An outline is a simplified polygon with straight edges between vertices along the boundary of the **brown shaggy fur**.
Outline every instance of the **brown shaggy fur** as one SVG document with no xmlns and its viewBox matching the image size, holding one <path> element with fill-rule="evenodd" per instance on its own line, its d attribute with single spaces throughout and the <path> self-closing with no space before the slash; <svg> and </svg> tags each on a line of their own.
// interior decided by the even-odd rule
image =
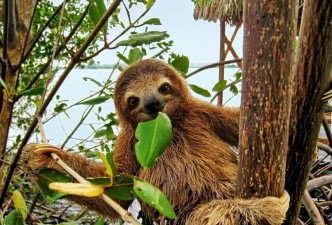
<svg viewBox="0 0 332 225">
<path fill-rule="evenodd" d="M 153 167 L 147 172 L 146 179 L 165 193 L 175 210 L 177 217 L 174 221 L 170 221 L 166 224 L 220 224 L 225 222 L 224 217 L 230 217 L 229 213 L 236 213 L 228 224 L 240 224 L 234 221 L 237 218 L 250 218 L 245 222 L 254 224 L 257 218 L 265 218 L 276 213 L 276 205 L 280 204 L 277 198 L 267 198 L 252 200 L 245 200 L 233 199 L 236 191 L 237 157 L 231 146 L 237 146 L 238 142 L 239 113 L 238 109 L 216 107 L 192 97 L 185 82 L 175 69 L 161 61 L 153 59 L 140 61 L 124 70 L 116 83 L 114 98 L 116 108 L 122 128 L 115 145 L 115 160 L 118 172 L 139 175 L 141 171 L 134 152 L 135 139 L 134 134 L 138 122 L 154 119 L 158 113 L 147 109 L 151 99 L 158 102 L 159 110 L 164 112 L 170 117 L 173 127 L 173 138 L 171 144 Z M 65 153 L 61 158 L 83 176 L 98 176 L 103 174 L 104 170 L 103 165 L 88 161 L 79 155 Z M 111 210 L 106 210 L 100 202 L 78 199 L 76 196 L 75 200 L 111 218 L 117 218 Z M 28 157 L 29 166 L 32 170 L 56 165 L 44 155 L 42 161 L 37 162 L 33 155 Z M 156 221 L 161 218 L 154 210 L 142 203 L 142 207 L 147 215 Z M 285 216 L 278 212 L 279 218 L 278 222 Z M 268 208 L 266 203 L 272 204 L 273 208 Z M 25 155 L 32 155 L 25 150 Z M 235 206 L 231 210 L 230 206 Z M 251 210 L 258 207 L 259 209 Z M 224 216 L 220 215 L 224 212 Z"/>
</svg>

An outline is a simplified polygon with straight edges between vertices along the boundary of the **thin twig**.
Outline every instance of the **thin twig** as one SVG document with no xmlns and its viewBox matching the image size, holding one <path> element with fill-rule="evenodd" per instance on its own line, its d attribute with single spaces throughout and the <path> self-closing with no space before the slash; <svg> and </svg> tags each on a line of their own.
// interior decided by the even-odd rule
<svg viewBox="0 0 332 225">
<path fill-rule="evenodd" d="M 49 66 L 49 70 L 45 85 L 45 87 L 41 98 L 41 102 L 43 102 L 47 92 L 48 87 L 50 84 L 54 76 L 53 67 L 54 60 L 56 55 L 56 52 L 58 44 L 58 39 L 59 39 L 57 35 L 56 34 L 54 42 L 53 51 L 51 56 L 51 60 Z M 58 25 L 58 31 L 59 31 L 61 26 L 64 13 L 64 11 L 66 4 L 66 0 L 63 1 L 63 2 Z"/>
<path fill-rule="evenodd" d="M 120 214 L 125 221 L 136 225 L 140 225 L 131 215 L 128 211 L 124 210 L 119 204 L 110 198 L 105 194 L 102 194 L 100 197 L 117 212 Z M 86 184 L 90 184 L 90 182 L 86 180 L 77 173 L 60 159 L 55 153 L 51 153 L 52 158 L 69 174 L 73 177 L 80 183 Z"/>
<path fill-rule="evenodd" d="M 106 49 L 115 49 L 119 46 L 109 47 L 116 41 L 125 34 L 132 28 L 134 27 L 136 23 L 150 11 L 151 7 L 150 8 L 145 10 L 133 23 L 129 23 L 129 25 L 117 36 L 105 46 L 100 49 L 91 55 L 84 58 L 82 58 L 78 61 L 83 62 L 89 60 L 94 57 L 98 55 L 103 51 Z"/>
<path fill-rule="evenodd" d="M 117 203 L 106 195 L 107 194 L 102 194 L 100 197 L 110 206 L 124 218 L 126 222 L 129 222 L 133 224 L 137 225 L 141 224 L 135 220 L 129 212 L 124 209 Z M 60 166 L 70 175 L 74 178 L 80 183 L 87 184 L 91 184 L 90 182 L 86 180 L 70 167 L 63 161 L 61 159 L 57 154 L 51 152 L 51 156 L 58 164 Z M 42 137 L 43 141 L 43 143 L 47 143 L 47 141 L 45 133 L 42 122 L 41 117 L 38 117 L 38 121 L 39 125 L 40 133 Z"/>
<path fill-rule="evenodd" d="M 30 54 L 32 50 L 42 36 L 44 31 L 49 27 L 49 25 L 53 20 L 62 7 L 62 3 L 53 13 L 46 23 L 44 25 L 38 32 L 36 36 L 33 41 L 33 42 L 27 52 L 22 58 L 20 64 L 23 64 L 24 62 Z M 38 3 L 37 1 L 36 6 Z M 33 18 L 32 19 L 33 21 Z M 32 24 L 32 21 L 31 22 Z"/>
<path fill-rule="evenodd" d="M 234 63 L 240 62 L 242 61 L 242 57 L 241 59 L 237 59 L 224 61 L 216 63 L 211 64 L 200 68 L 186 75 L 185 78 L 188 78 L 194 75 L 195 74 L 196 74 L 207 69 L 213 68 L 218 66 L 223 65 Z"/>
<path fill-rule="evenodd" d="M 38 80 L 41 75 L 48 69 L 51 62 L 51 58 L 49 58 L 47 62 L 42 66 L 38 72 L 30 81 L 28 85 L 24 88 L 22 92 L 31 88 Z M 88 6 L 90 5 L 88 5 L 85 10 L 82 14 L 78 21 L 65 39 L 64 42 L 65 44 L 69 42 L 76 32 L 82 23 L 88 12 L 89 7 Z M 63 44 L 58 47 L 56 52 L 56 56 L 64 49 L 64 45 Z M 23 96 L 22 95 L 19 95 L 15 96 L 15 101 L 16 101 Z"/>
<path fill-rule="evenodd" d="M 26 133 L 21 142 L 20 148 L 19 147 L 11 165 L 3 187 L 0 199 L 0 208 L 3 203 L 10 183 L 20 157 L 23 148 L 27 143 L 36 126 L 38 122 L 38 116 L 43 114 L 51 101 L 64 81 L 67 77 L 70 72 L 75 66 L 79 61 L 79 59 L 94 39 L 94 38 L 102 28 L 108 19 L 115 11 L 122 0 L 114 0 L 110 7 L 107 10 L 104 15 L 100 20 L 93 30 L 89 35 L 86 40 L 81 46 L 75 55 L 65 69 L 55 85 L 41 106 L 37 114 L 33 119 Z"/>
</svg>

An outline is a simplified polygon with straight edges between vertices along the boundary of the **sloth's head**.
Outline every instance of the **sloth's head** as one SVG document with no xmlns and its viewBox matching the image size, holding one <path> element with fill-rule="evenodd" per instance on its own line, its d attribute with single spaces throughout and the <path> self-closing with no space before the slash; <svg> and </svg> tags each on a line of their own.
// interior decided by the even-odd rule
<svg viewBox="0 0 332 225">
<path fill-rule="evenodd" d="M 190 96 L 187 86 L 184 80 L 174 68 L 167 64 L 157 59 L 145 59 L 147 60 L 142 60 L 130 66 L 123 71 L 117 80 L 114 93 L 114 97 L 115 105 L 119 118 L 121 124 L 125 124 L 129 123 L 135 127 L 139 122 L 147 121 L 156 118 L 159 112 L 164 112 L 171 118 L 177 115 L 181 107 L 181 104 L 185 103 Z"/>
</svg>

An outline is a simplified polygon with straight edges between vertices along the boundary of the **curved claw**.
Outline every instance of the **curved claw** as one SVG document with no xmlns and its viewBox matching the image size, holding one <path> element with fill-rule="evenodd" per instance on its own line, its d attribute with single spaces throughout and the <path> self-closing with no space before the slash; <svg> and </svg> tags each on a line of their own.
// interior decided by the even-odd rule
<svg viewBox="0 0 332 225">
<path fill-rule="evenodd" d="M 54 153 L 61 156 L 62 155 L 65 153 L 59 148 L 48 144 L 35 144 L 34 148 L 34 152 L 37 154 L 42 155 L 40 154 L 45 154 Z"/>
<path fill-rule="evenodd" d="M 290 197 L 287 191 L 285 190 L 284 190 L 281 197 L 280 198 L 281 202 L 284 204 L 289 204 L 290 198 Z"/>
<path fill-rule="evenodd" d="M 330 90 L 329 90 L 323 94 L 322 100 L 324 101 L 328 101 L 331 97 L 332 99 L 332 89 Z"/>
</svg>

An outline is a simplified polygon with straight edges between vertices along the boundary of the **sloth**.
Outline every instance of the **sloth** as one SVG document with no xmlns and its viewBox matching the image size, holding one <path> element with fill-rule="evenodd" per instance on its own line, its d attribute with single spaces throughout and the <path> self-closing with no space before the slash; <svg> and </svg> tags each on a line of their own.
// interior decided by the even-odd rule
<svg viewBox="0 0 332 225">
<path fill-rule="evenodd" d="M 177 216 L 175 220 L 168 220 L 166 224 L 256 224 L 262 220 L 274 224 L 282 224 L 288 205 L 288 199 L 284 195 L 280 198 L 269 197 L 246 200 L 235 198 L 238 161 L 237 154 L 234 150 L 238 145 L 240 112 L 238 108 L 217 107 L 192 96 L 184 79 L 173 67 L 157 59 L 148 59 L 139 61 L 123 70 L 115 85 L 114 100 L 116 111 L 122 128 L 115 144 L 114 159 L 118 173 L 124 173 L 138 176 L 143 172 L 136 159 L 134 148 L 136 141 L 134 133 L 138 123 L 156 118 L 159 112 L 165 112 L 172 122 L 173 130 L 173 136 L 170 144 L 153 167 L 148 170 L 145 179 L 158 188 L 166 195 L 172 205 Z M 105 168 L 103 164 L 89 160 L 78 154 L 62 151 L 59 157 L 84 177 L 92 177 L 105 176 Z M 35 155 L 34 146 L 30 144 L 24 150 L 23 159 L 27 164 L 28 168 L 35 173 L 45 167 L 59 167 L 48 154 Z M 70 196 L 72 200 L 114 220 L 119 219 L 119 215 L 98 198 L 87 198 L 75 196 Z M 152 221 L 164 224 L 165 218 L 146 204 L 141 203 L 142 210 Z M 120 201 L 119 203 L 124 207 L 128 207 L 132 202 Z"/>
</svg>

